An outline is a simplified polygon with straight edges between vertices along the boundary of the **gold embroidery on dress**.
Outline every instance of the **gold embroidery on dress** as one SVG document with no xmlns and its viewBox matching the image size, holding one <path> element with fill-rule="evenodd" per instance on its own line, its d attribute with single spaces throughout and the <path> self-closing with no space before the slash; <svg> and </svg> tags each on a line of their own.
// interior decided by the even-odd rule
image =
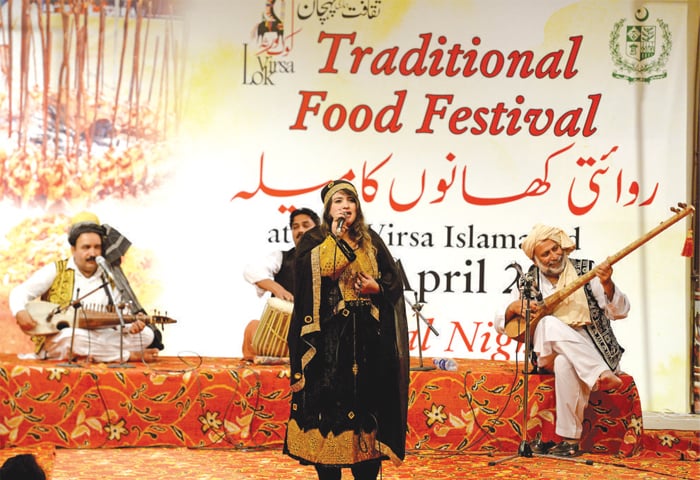
<svg viewBox="0 0 700 480">
<path fill-rule="evenodd" d="M 365 248 L 361 248 L 355 251 L 356 255 L 356 260 L 347 266 L 340 276 L 338 282 L 342 297 L 345 301 L 364 300 L 369 298 L 360 294 L 355 290 L 355 284 L 359 273 L 362 272 L 376 279 L 379 275 L 375 256 L 370 256 Z"/>
<path fill-rule="evenodd" d="M 357 272 L 363 272 L 378 280 L 379 272 L 375 255 L 368 252 L 374 252 L 371 243 L 355 250 L 356 260 L 350 263 L 337 246 L 336 241 L 329 235 L 322 243 L 313 248 L 310 254 L 313 296 L 312 317 L 305 317 L 300 333 L 301 337 L 320 330 L 321 276 L 330 276 L 344 268 L 338 280 L 342 298 L 336 308 L 336 312 L 345 309 L 345 301 L 369 300 L 369 297 L 358 295 L 354 288 Z M 316 354 L 316 349 L 312 347 L 303 354 L 301 360 L 301 371 L 303 372 Z M 299 380 L 291 384 L 291 391 L 296 392 L 301 391 L 305 385 L 305 379 L 303 375 Z M 372 303 L 370 313 L 374 319 L 379 320 L 379 309 Z"/>
<path fill-rule="evenodd" d="M 386 456 L 396 462 L 402 463 L 395 454 L 388 446 L 377 441 L 376 436 L 376 431 L 355 433 L 351 430 L 342 432 L 337 436 L 330 432 L 324 437 L 318 429 L 301 430 L 295 420 L 291 419 L 288 423 L 287 432 L 287 447 L 290 453 L 296 457 L 302 458 L 312 463 L 331 465 L 349 465 Z"/>
</svg>

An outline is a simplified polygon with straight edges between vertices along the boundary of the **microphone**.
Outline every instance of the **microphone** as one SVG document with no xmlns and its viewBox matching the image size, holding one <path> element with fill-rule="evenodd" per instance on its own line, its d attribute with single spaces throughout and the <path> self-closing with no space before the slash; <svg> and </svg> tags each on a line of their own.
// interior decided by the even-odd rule
<svg viewBox="0 0 700 480">
<path fill-rule="evenodd" d="M 95 257 L 95 260 L 108 279 L 112 282 L 121 296 L 125 295 L 125 292 L 128 292 L 120 276 L 114 274 L 108 263 L 104 257 L 100 255 Z"/>
<path fill-rule="evenodd" d="M 346 217 L 344 215 L 337 219 L 337 223 L 336 234 L 341 234 L 341 230 L 343 225 L 344 225 Z"/>
<path fill-rule="evenodd" d="M 537 275 L 533 270 L 524 275 L 523 279 L 524 283 L 524 287 L 529 287 L 529 292 L 527 292 L 528 297 L 533 300 L 538 304 L 536 305 L 541 305 L 544 303 L 542 294 L 538 286 Z"/>
<path fill-rule="evenodd" d="M 106 260 L 103 256 L 95 256 L 95 260 L 98 265 L 104 273 L 112 282 L 116 284 L 117 283 L 113 274 Z"/>
</svg>

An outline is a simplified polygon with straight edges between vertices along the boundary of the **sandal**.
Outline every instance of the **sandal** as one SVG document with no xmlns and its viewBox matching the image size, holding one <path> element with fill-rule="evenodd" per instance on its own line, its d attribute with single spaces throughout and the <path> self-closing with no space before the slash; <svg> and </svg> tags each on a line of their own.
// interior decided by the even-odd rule
<svg viewBox="0 0 700 480">
<path fill-rule="evenodd" d="M 562 441 L 554 446 L 548 450 L 547 454 L 562 457 L 571 457 L 578 456 L 581 452 L 579 451 L 579 447 L 578 443 L 570 442 L 566 441 Z"/>
<path fill-rule="evenodd" d="M 550 449 L 557 444 L 553 441 L 542 442 L 541 433 L 539 431 L 536 435 L 534 440 L 530 442 L 530 448 L 533 453 L 538 454 L 547 454 Z"/>
</svg>

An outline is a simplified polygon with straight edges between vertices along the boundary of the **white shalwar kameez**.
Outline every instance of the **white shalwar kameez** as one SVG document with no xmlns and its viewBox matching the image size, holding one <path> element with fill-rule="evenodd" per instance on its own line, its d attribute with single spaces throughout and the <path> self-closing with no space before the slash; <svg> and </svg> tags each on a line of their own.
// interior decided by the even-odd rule
<svg viewBox="0 0 700 480">
<path fill-rule="evenodd" d="M 150 328 L 145 328 L 139 333 L 130 333 L 128 324 L 126 324 L 123 335 L 121 327 L 109 327 L 93 329 L 75 328 L 72 350 L 74 356 L 89 357 L 94 361 L 107 363 L 129 360 L 129 352 L 143 352 L 154 340 L 154 331 Z M 26 308 L 27 303 L 39 297 L 49 290 L 57 274 L 56 263 L 50 263 L 39 269 L 24 282 L 12 290 L 9 297 L 9 305 L 13 315 Z M 83 308 L 106 307 L 109 303 L 109 298 L 103 286 L 104 281 L 99 271 L 89 277 L 85 277 L 76 266 L 72 256 L 68 261 L 66 268 L 74 270 L 73 301 L 80 295 L 85 297 L 81 303 Z M 45 359 L 68 360 L 71 350 L 72 328 L 64 328 L 54 335 L 48 336 L 42 350 L 34 357 Z M 118 305 L 121 300 L 121 294 L 113 288 L 115 300 Z"/>
<path fill-rule="evenodd" d="M 556 434 L 564 438 L 575 439 L 581 438 L 584 410 L 588 403 L 590 393 L 601 373 L 610 369 L 584 327 L 573 328 L 550 314 L 542 318 L 536 326 L 533 337 L 533 350 L 538 354 L 538 366 L 554 372 L 555 378 L 556 413 Z M 608 301 L 599 279 L 595 276 L 590 282 L 591 288 L 596 300 L 608 318 L 614 320 L 626 317 L 630 308 L 628 297 L 616 286 L 612 300 Z M 519 298 L 519 291 L 514 289 L 508 301 L 495 316 L 495 327 L 500 334 L 504 332 L 506 306 Z M 554 294 L 556 287 L 540 272 L 539 279 L 540 290 L 544 298 Z"/>
</svg>

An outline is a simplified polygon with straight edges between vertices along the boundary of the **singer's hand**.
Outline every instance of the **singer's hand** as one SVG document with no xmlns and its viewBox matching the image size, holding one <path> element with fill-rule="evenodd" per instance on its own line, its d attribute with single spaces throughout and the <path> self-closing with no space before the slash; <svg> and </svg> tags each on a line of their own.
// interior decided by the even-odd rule
<svg viewBox="0 0 700 480">
<path fill-rule="evenodd" d="M 355 287 L 358 294 L 376 294 L 380 292 L 379 286 L 375 279 L 363 272 L 358 272 L 356 278 L 356 282 Z"/>
</svg>

